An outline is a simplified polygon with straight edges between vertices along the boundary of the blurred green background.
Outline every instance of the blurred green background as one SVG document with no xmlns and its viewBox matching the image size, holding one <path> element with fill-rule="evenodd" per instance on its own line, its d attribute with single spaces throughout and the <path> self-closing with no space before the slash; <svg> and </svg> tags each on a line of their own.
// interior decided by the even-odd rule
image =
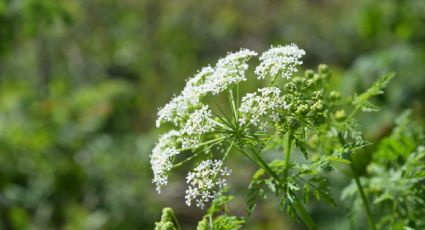
<svg viewBox="0 0 425 230">
<path fill-rule="evenodd" d="M 184 201 L 184 170 L 172 176 L 169 186 L 161 195 L 157 194 L 151 182 L 152 175 L 149 163 L 149 154 L 161 130 L 154 129 L 157 109 L 183 88 L 186 79 L 207 63 L 214 64 L 219 57 L 243 47 L 262 52 L 271 45 L 295 43 L 306 50 L 305 66 L 313 68 L 320 63 L 328 63 L 334 71 L 334 86 L 344 90 L 347 94 L 364 89 L 381 74 L 391 71 L 397 72 L 397 77 L 378 101 L 384 108 L 381 112 L 360 117 L 369 138 L 376 141 L 387 134 L 393 125 L 393 118 L 407 108 L 412 108 L 416 119 L 423 122 L 425 97 L 425 0 L 344 1 L 338 0 L 257 1 L 251 0 L 236 1 L 222 0 L 197 1 L 193 0 L 0 0 L 0 229 L 153 229 L 154 222 L 159 219 L 162 207 L 173 206 L 184 226 L 193 226 L 203 215 L 198 209 L 186 207 Z M 245 229 L 304 229 L 277 211 L 274 203 L 263 203 Z M 340 200 L 341 207 L 334 210 L 317 206 L 312 209 L 314 218 L 323 229 L 348 229 L 350 224 L 343 208 L 350 204 Z M 249 174 L 235 170 L 232 182 L 235 191 L 243 191 L 248 184 Z M 245 215 L 243 195 L 235 200 L 234 213 Z M 333 180 L 342 187 L 348 184 L 348 177 L 339 173 Z M 231 162 L 252 171 L 256 169 L 240 162 Z M 334 196 L 339 197 L 341 191 L 335 191 Z"/>
</svg>

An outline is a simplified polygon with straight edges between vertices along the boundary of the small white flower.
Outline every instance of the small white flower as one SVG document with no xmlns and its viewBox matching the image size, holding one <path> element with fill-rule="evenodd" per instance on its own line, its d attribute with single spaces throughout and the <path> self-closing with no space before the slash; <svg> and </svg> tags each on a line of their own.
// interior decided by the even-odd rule
<svg viewBox="0 0 425 230">
<path fill-rule="evenodd" d="M 172 130 L 167 133 L 163 135 L 159 138 L 159 141 L 154 148 L 150 157 L 150 161 L 152 169 L 154 176 L 153 181 L 156 185 L 156 189 L 160 194 L 161 187 L 167 184 L 168 180 L 168 176 L 173 166 L 172 162 L 172 158 L 180 152 L 177 149 L 177 142 L 176 138 L 180 136 L 179 132 L 175 130 Z"/>
<path fill-rule="evenodd" d="M 280 89 L 276 87 L 267 87 L 258 90 L 258 93 L 249 93 L 243 97 L 239 110 L 241 114 L 239 121 L 242 125 L 249 123 L 253 124 L 254 126 L 258 126 L 262 129 L 266 127 L 267 121 L 261 122 L 261 118 L 267 118 L 275 122 L 278 121 L 279 117 L 280 111 L 289 108 L 286 102 L 280 95 Z"/>
<path fill-rule="evenodd" d="M 208 66 L 203 68 L 192 78 L 187 80 L 186 86 L 185 87 L 182 92 L 182 96 L 183 95 L 188 98 L 200 98 L 205 95 L 209 92 L 209 88 L 207 87 L 206 82 L 214 72 L 214 69 L 210 66 Z"/>
<path fill-rule="evenodd" d="M 200 100 L 198 96 L 194 94 L 192 95 L 186 94 L 188 95 L 180 95 L 175 97 L 168 103 L 158 111 L 158 118 L 156 121 L 156 126 L 159 127 L 164 122 L 171 122 L 175 124 L 173 125 L 177 125 L 181 120 L 188 115 L 190 108 L 199 106 Z"/>
<path fill-rule="evenodd" d="M 206 105 L 201 108 L 196 110 L 193 112 L 185 123 L 181 130 L 182 134 L 193 135 L 198 135 L 213 131 L 215 125 L 212 120 L 211 115 L 212 117 L 212 113 L 211 111 L 207 105 Z"/>
<path fill-rule="evenodd" d="M 200 141 L 198 136 L 186 136 L 181 138 L 181 143 L 182 149 L 194 149 L 198 147 Z"/>
<path fill-rule="evenodd" d="M 156 126 L 159 127 L 164 122 L 171 122 L 176 125 L 185 117 L 189 114 L 191 108 L 196 108 L 200 106 L 200 101 L 202 97 L 206 95 L 209 91 L 205 84 L 206 79 L 214 72 L 214 69 L 209 66 L 203 68 L 192 78 L 187 81 L 186 85 L 181 94 L 175 97 L 168 103 L 158 111 L 158 118 L 156 121 Z"/>
<path fill-rule="evenodd" d="M 207 80 L 205 84 L 209 91 L 213 94 L 217 94 L 242 81 L 246 81 L 245 73 L 248 68 L 247 61 L 252 57 L 257 55 L 257 53 L 253 51 L 246 49 L 242 49 L 239 51 L 234 53 L 230 53 L 225 57 L 219 60 L 215 67 L 214 72 Z"/>
<path fill-rule="evenodd" d="M 298 48 L 294 43 L 289 45 L 273 47 L 263 53 L 259 58 L 261 62 L 257 67 L 255 71 L 259 79 L 264 79 L 267 75 L 274 76 L 279 75 L 284 78 L 289 79 L 294 73 L 298 71 L 297 67 L 302 64 L 301 58 L 305 55 L 305 50 Z"/>
<path fill-rule="evenodd" d="M 219 187 L 223 187 L 227 186 L 226 180 L 227 179 L 219 178 L 216 183 Z"/>
<path fill-rule="evenodd" d="M 219 60 L 215 68 L 208 66 L 203 68 L 192 78 L 187 81 L 186 85 L 180 94 L 176 96 L 168 103 L 158 111 L 158 117 L 156 121 L 156 126 L 158 127 L 165 122 L 171 122 L 178 126 L 180 122 L 190 114 L 191 109 L 195 109 L 200 107 L 202 97 L 209 93 L 217 94 L 240 82 L 246 80 L 245 73 L 248 67 L 247 62 L 250 58 L 257 55 L 256 52 L 245 49 L 241 49 L 240 51 L 233 53 L 229 53 L 226 57 Z"/>
<path fill-rule="evenodd" d="M 202 162 L 193 170 L 195 171 L 189 173 L 186 179 L 189 185 L 186 191 L 186 203 L 189 207 L 194 199 L 196 203 L 196 206 L 202 209 L 205 207 L 205 204 L 214 199 L 219 195 L 220 189 L 226 185 L 226 180 L 222 178 L 219 178 L 219 176 L 229 176 L 232 171 L 226 168 L 222 169 L 223 163 L 221 160 L 207 160 Z"/>
<path fill-rule="evenodd" d="M 230 176 L 232 172 L 232 170 L 226 167 L 222 168 L 224 169 L 220 169 L 222 170 L 220 171 L 222 176 Z"/>
<path fill-rule="evenodd" d="M 209 132 L 213 131 L 215 127 L 215 123 L 213 121 L 211 117 L 212 113 L 208 106 L 203 106 L 203 107 L 194 111 L 188 118 L 184 124 L 180 132 L 182 136 L 181 141 L 183 149 L 194 149 L 198 147 L 200 140 L 201 135 Z"/>
</svg>

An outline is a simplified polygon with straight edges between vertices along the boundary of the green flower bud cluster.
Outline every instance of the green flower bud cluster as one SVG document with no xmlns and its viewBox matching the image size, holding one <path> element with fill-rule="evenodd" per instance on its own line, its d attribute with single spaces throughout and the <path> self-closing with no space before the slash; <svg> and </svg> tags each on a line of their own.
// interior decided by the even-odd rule
<svg viewBox="0 0 425 230">
<path fill-rule="evenodd" d="M 329 110 L 328 101 L 336 101 L 341 95 L 337 92 L 331 92 L 331 94 L 326 93 L 328 84 L 324 84 L 330 79 L 331 74 L 327 65 L 319 65 L 317 72 L 310 70 L 306 70 L 303 76 L 293 77 L 292 79 L 285 83 L 284 87 L 285 101 L 287 101 L 290 106 L 288 114 L 283 115 L 281 120 L 283 124 L 282 130 L 289 130 L 292 132 L 302 126 L 317 126 L 325 122 L 328 116 Z"/>
<path fill-rule="evenodd" d="M 174 214 L 172 209 L 168 207 L 167 207 L 163 209 L 160 222 L 156 222 L 155 225 L 155 230 L 177 230 L 177 229 L 174 225 L 174 221 L 173 223 L 174 218 Z"/>
</svg>

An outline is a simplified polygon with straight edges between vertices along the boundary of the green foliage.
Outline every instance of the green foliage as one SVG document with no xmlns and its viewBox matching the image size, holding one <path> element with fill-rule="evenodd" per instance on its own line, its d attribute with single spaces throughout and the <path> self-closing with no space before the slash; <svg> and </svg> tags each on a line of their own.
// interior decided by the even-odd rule
<svg viewBox="0 0 425 230">
<path fill-rule="evenodd" d="M 365 112 L 372 112 L 380 110 L 378 109 L 380 108 L 373 104 L 369 101 L 370 96 L 371 97 L 376 96 L 384 93 L 383 90 L 394 76 L 395 76 L 395 73 L 389 73 L 385 75 L 384 75 L 375 81 L 371 87 L 363 93 L 355 97 L 353 101 L 353 106 L 354 104 L 356 109 L 360 109 Z"/>
<path fill-rule="evenodd" d="M 213 202 L 207 212 L 207 213 L 197 225 L 197 230 L 237 230 L 241 228 L 246 222 L 244 218 L 233 216 L 228 216 L 227 211 L 226 204 L 234 198 L 231 196 L 221 196 Z"/>
<path fill-rule="evenodd" d="M 246 197 L 247 206 L 249 215 L 251 215 L 254 210 L 259 199 L 267 199 L 267 191 L 275 195 L 279 201 L 282 210 L 286 210 L 289 215 L 295 217 L 297 216 L 303 220 L 299 215 L 307 215 L 304 213 L 297 213 L 303 210 L 298 209 L 302 205 L 296 196 L 303 197 L 305 205 L 309 203 L 310 197 L 312 197 L 318 201 L 322 199 L 327 205 L 335 206 L 335 202 L 331 194 L 328 182 L 324 177 L 318 176 L 319 172 L 304 164 L 291 164 L 289 169 L 293 172 L 293 176 L 289 176 L 283 184 L 276 182 L 274 178 L 268 175 L 264 169 L 259 169 L 254 175 L 251 180 Z M 271 169 L 280 177 L 282 177 L 285 170 L 285 162 L 280 160 L 274 160 L 269 165 Z"/>
<path fill-rule="evenodd" d="M 376 81 L 366 92 L 355 97 L 352 103 L 353 107 L 350 115 L 342 118 L 337 117 L 343 107 L 348 108 L 337 92 L 332 91 L 328 97 L 321 97 L 325 106 L 323 114 L 334 113 L 334 117 L 321 120 L 321 126 L 315 127 L 311 124 L 318 124 L 313 120 L 309 121 L 303 116 L 299 105 L 294 118 L 286 118 L 291 121 L 296 120 L 298 126 L 284 125 L 281 130 L 291 130 L 295 146 L 302 152 L 307 162 L 287 163 L 288 159 L 284 160 L 275 160 L 268 164 L 269 170 L 265 168 L 258 170 L 251 179 L 246 198 L 248 211 L 248 215 L 252 214 L 259 199 L 267 199 L 267 193 L 271 192 L 280 200 L 281 208 L 286 211 L 288 215 L 300 220 L 306 224 L 310 229 L 315 229 L 314 225 L 303 207 L 304 204 L 308 204 L 312 197 L 317 201 L 323 200 L 326 204 L 335 207 L 336 203 L 332 195 L 328 181 L 324 176 L 323 172 L 334 172 L 334 163 L 342 163 L 349 164 L 354 169 L 352 158 L 353 154 L 372 144 L 364 139 L 359 126 L 353 117 L 359 109 L 366 111 L 371 111 L 364 108 L 370 104 L 369 99 L 374 96 L 382 94 L 383 90 L 395 74 L 387 74 Z M 330 73 L 327 67 L 322 65 L 318 68 L 321 75 L 317 75 L 316 80 L 321 76 L 327 76 L 321 80 L 319 87 L 326 89 L 326 81 L 330 78 Z M 326 95 L 326 90 L 319 93 L 313 87 L 312 98 L 317 98 L 317 95 Z M 306 89 L 296 87 L 294 91 L 308 96 Z M 305 76 L 309 79 L 314 78 L 315 74 L 313 71 L 306 71 Z M 282 141 L 268 142 L 276 148 Z M 310 83 L 295 79 L 303 85 L 308 85 Z M 315 111 L 314 105 L 310 105 L 311 111 Z M 285 147 L 290 148 L 291 141 Z M 307 100 L 303 95 L 303 99 L 298 101 Z M 303 204 L 298 197 L 302 197 Z M 356 190 L 361 188 L 351 187 Z M 269 172 L 275 172 L 274 176 Z"/>
<path fill-rule="evenodd" d="M 179 229 L 175 227 L 174 221 L 176 221 L 174 217 L 174 213 L 172 209 L 168 207 L 163 209 L 160 221 L 155 223 L 155 230 L 175 230 Z"/>
<path fill-rule="evenodd" d="M 424 227 L 425 223 L 422 218 L 425 214 L 425 187 L 423 183 L 425 179 L 425 168 L 423 160 L 425 159 L 425 141 L 423 128 L 411 121 L 410 112 L 406 112 L 397 119 L 397 126 L 389 136 L 383 139 L 379 144 L 373 155 L 372 162 L 368 165 L 367 174 L 361 179 L 366 193 L 373 204 L 373 208 L 377 210 L 383 210 L 376 215 L 379 218 L 378 227 L 388 229 L 400 229 L 403 227 L 416 229 L 420 229 Z M 354 187 L 350 185 L 342 192 L 342 198 L 350 197 L 356 199 L 360 199 L 354 191 Z"/>
<path fill-rule="evenodd" d="M 424 0 L 346 1 L 204 1 L 202 5 L 192 0 L 172 1 L 129 0 L 121 2 L 114 0 L 0 0 L 0 229 L 153 229 L 153 223 L 165 202 L 176 202 L 175 192 L 165 192 L 162 199 L 157 199 L 152 190 L 148 155 L 157 133 L 152 131 L 157 106 L 161 104 L 184 84 L 184 78 L 194 70 L 228 51 L 244 47 L 260 50 L 270 43 L 295 42 L 310 52 L 304 63 L 308 67 L 323 60 L 331 65 L 334 72 L 331 83 L 332 88 L 344 87 L 341 92 L 329 92 L 327 103 L 342 105 L 346 99 L 340 96 L 364 91 L 376 77 L 390 71 L 397 71 L 397 76 L 385 91 L 390 92 L 366 103 L 363 109 L 377 109 L 367 104 L 371 101 L 384 109 L 380 113 L 347 119 L 351 111 L 349 106 L 330 106 L 325 117 L 335 121 L 334 127 L 324 128 L 323 116 L 316 117 L 313 125 L 324 133 L 320 135 L 296 133 L 291 160 L 327 178 L 334 194 L 338 194 L 339 186 L 347 180 L 345 167 L 351 162 L 351 157 L 364 164 L 354 164 L 363 179 L 372 177 L 369 171 L 363 172 L 373 154 L 373 161 L 385 166 L 375 175 L 387 174 L 389 169 L 402 167 L 410 154 L 416 151 L 420 133 L 401 133 L 400 141 L 378 140 L 388 132 L 388 122 L 400 113 L 400 108 L 414 107 L 413 116 L 404 119 L 410 125 L 402 130 L 417 130 L 423 120 L 425 61 L 425 4 Z M 337 209 L 326 209 L 312 201 L 313 192 L 310 187 L 308 210 L 321 229 L 344 229 L 346 208 L 336 199 Z M 291 221 L 285 218 L 282 226 L 270 209 L 273 203 L 261 200 L 265 204 L 257 208 L 249 229 L 291 229 Z M 239 188 L 247 186 L 246 173 L 256 170 L 245 161 L 229 160 L 232 166 L 243 168 L 243 173 L 235 174 L 237 187 L 231 191 L 241 195 Z M 278 135 L 265 145 L 262 154 L 268 160 L 280 155 L 275 151 L 284 147 L 283 139 Z M 387 147 L 377 148 L 373 145 L 352 151 L 350 145 L 366 141 L 366 137 Z M 196 216 L 195 210 L 184 210 L 185 220 L 193 223 Z M 336 147 L 338 132 L 347 143 Z M 247 145 L 255 146 L 266 141 L 248 140 Z M 184 179 L 174 183 L 172 189 L 183 187 Z M 254 82 L 241 87 L 241 92 L 258 84 Z M 382 209 L 372 207 L 373 212 L 377 218 Z M 299 121 L 286 124 L 292 127 L 300 126 Z M 265 194 L 271 198 L 267 187 L 261 185 Z M 180 171 L 174 174 L 175 178 L 184 178 Z M 300 114 L 312 105 L 299 108 Z M 353 183 L 353 193 L 358 191 Z M 297 172 L 289 170 L 289 176 Z M 417 124 L 409 121 L 420 120 Z"/>
<path fill-rule="evenodd" d="M 226 206 L 229 201 L 233 200 L 233 196 L 221 196 L 213 202 L 207 212 L 207 213 L 198 224 L 196 230 L 225 230 L 229 229 L 234 230 L 240 229 L 245 223 L 245 219 L 240 217 L 233 216 L 229 216 L 227 212 L 228 212 Z"/>
<path fill-rule="evenodd" d="M 133 129 L 122 132 L 124 123 L 119 120 L 126 118 L 118 113 L 127 114 L 131 111 L 124 101 L 133 96 L 133 87 L 122 81 L 111 80 L 70 92 L 61 81 L 55 82 L 53 95 L 41 100 L 28 84 L 10 84 L 2 87 L 0 95 L 0 109 L 1 113 L 0 126 L 0 193 L 4 202 L 0 202 L 0 211 L 6 215 L 1 219 L 0 228 L 17 228 L 24 229 L 33 228 L 54 229 L 58 228 L 71 229 L 107 229 L 153 226 L 154 211 L 143 208 L 147 206 L 155 207 L 155 202 L 142 198 L 150 195 L 144 188 L 151 181 L 142 181 L 148 173 L 141 157 L 153 142 L 148 136 L 137 134 Z M 45 213 L 45 215 L 37 216 L 35 209 Z M 140 213 L 144 213 L 141 218 Z"/>
</svg>

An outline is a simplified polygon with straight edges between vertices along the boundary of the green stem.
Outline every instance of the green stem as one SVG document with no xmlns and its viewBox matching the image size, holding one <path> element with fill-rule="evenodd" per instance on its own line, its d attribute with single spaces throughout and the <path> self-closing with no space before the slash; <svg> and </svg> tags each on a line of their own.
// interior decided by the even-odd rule
<svg viewBox="0 0 425 230">
<path fill-rule="evenodd" d="M 227 137 L 218 137 L 220 138 L 211 139 L 213 140 L 206 141 L 202 143 L 197 146 L 198 149 L 203 146 L 208 145 L 212 143 L 221 141 L 225 139 Z M 191 150 L 188 148 L 184 149 L 182 148 L 183 149 L 178 149 L 178 151 L 180 151 Z"/>
<path fill-rule="evenodd" d="M 236 108 L 235 102 L 233 94 L 233 90 L 231 89 L 230 89 L 226 92 L 228 92 L 229 104 L 230 102 L 231 106 L 233 117 L 235 124 L 235 125 L 238 129 L 239 124 L 238 119 L 238 114 Z"/>
<path fill-rule="evenodd" d="M 231 143 L 231 144 L 224 155 L 223 160 L 224 161 L 227 157 L 234 144 L 236 140 L 234 139 Z"/>
<path fill-rule="evenodd" d="M 239 84 L 237 84 L 236 89 L 236 110 L 239 111 L 240 95 L 239 88 Z"/>
<path fill-rule="evenodd" d="M 362 185 L 356 172 L 355 171 L 353 164 L 354 163 L 351 163 L 351 167 L 353 175 L 356 185 L 358 189 L 363 203 L 365 208 L 368 220 L 369 225 L 372 230 L 376 230 L 376 229 L 371 213 L 366 196 L 366 195 L 364 192 L 363 186 Z"/>
<path fill-rule="evenodd" d="M 314 222 L 302 204 L 298 199 L 295 194 L 292 194 L 292 198 L 296 201 L 290 204 L 297 210 L 297 212 L 303 221 L 308 227 L 308 228 L 312 230 L 316 230 L 317 228 Z M 253 154 L 260 164 L 260 168 L 261 167 L 268 172 L 267 173 L 271 176 L 281 185 L 284 185 L 278 176 L 268 165 L 261 157 L 260 155 L 253 150 L 250 150 L 254 153 Z M 291 144 L 292 140 L 289 143 Z M 289 151 L 290 153 L 290 148 Z"/>
<path fill-rule="evenodd" d="M 357 106 L 355 108 L 349 115 L 345 120 L 346 121 L 350 121 L 359 110 L 361 108 Z"/>
<path fill-rule="evenodd" d="M 181 230 L 181 227 L 177 218 L 174 213 L 175 212 L 171 212 L 172 216 L 173 219 L 176 225 L 177 229 L 177 230 Z"/>
<path fill-rule="evenodd" d="M 289 166 L 291 151 L 292 142 L 293 138 L 292 133 L 290 133 L 288 134 L 288 138 L 287 145 L 285 151 L 285 160 L 284 177 L 284 182 L 287 183 L 288 174 Z"/>
<path fill-rule="evenodd" d="M 214 229 L 213 225 L 212 216 L 210 213 L 209 218 L 209 224 L 210 230 L 213 230 Z"/>
<path fill-rule="evenodd" d="M 223 116 L 226 121 L 228 122 L 225 122 L 223 121 L 225 123 L 230 127 L 233 129 L 234 129 L 233 125 L 231 124 L 231 120 L 229 119 L 224 111 L 217 102 L 213 99 L 212 101 L 213 103 L 217 108 Z M 216 116 L 220 118 L 222 116 Z M 223 120 L 223 118 L 221 119 L 222 120 Z"/>
<path fill-rule="evenodd" d="M 261 157 L 258 153 L 253 150 L 251 150 L 251 151 L 258 162 L 262 168 L 268 172 L 277 182 L 281 184 L 280 178 L 278 176 L 270 167 Z"/>
<path fill-rule="evenodd" d="M 198 151 L 194 152 L 191 156 L 182 161 L 178 163 L 173 165 L 174 168 L 177 168 L 181 166 L 190 161 L 196 157 L 202 152 L 212 148 L 213 147 L 217 144 L 221 142 L 224 138 L 223 136 L 223 138 L 219 138 L 209 141 L 202 143 L 203 144 L 197 147 L 203 146 L 207 144 L 212 144 L 206 147 L 207 148 L 198 149 Z"/>
<path fill-rule="evenodd" d="M 300 217 L 308 227 L 308 228 L 312 230 L 316 230 L 317 228 L 314 222 L 310 216 L 307 211 L 302 204 L 301 201 L 300 202 L 294 193 L 293 195 L 293 199 L 296 201 L 292 203 L 292 205 L 297 211 L 297 212 L 300 216 Z"/>
<path fill-rule="evenodd" d="M 350 166 L 357 188 L 360 194 L 361 200 L 362 198 L 363 205 L 366 211 L 368 222 L 372 230 L 376 230 L 376 227 L 374 222 L 372 216 L 368 202 L 368 200 L 364 191 L 363 187 L 355 170 L 352 158 L 350 155 L 350 159 L 351 163 Z M 345 145 L 345 141 L 341 134 L 339 133 L 338 132 L 338 137 L 341 144 L 344 145 Z M 352 112 L 352 114 L 355 114 L 356 108 L 355 111 Z"/>
</svg>

